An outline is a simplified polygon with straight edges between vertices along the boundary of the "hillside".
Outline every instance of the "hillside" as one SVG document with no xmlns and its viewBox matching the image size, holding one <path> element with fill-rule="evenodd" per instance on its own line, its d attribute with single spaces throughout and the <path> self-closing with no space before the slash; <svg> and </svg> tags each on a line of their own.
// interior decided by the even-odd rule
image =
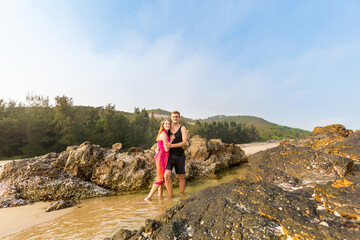
<svg viewBox="0 0 360 240">
<path fill-rule="evenodd" d="M 231 116 L 219 115 L 211 117 L 204 119 L 196 119 L 202 123 L 210 123 L 214 121 L 217 122 L 230 122 L 232 121 L 239 124 L 246 124 L 247 127 L 253 125 L 259 132 L 260 136 L 263 141 L 274 139 L 280 140 L 286 138 L 296 138 L 305 136 L 311 134 L 311 132 L 301 129 L 278 125 L 279 124 L 272 123 L 261 118 L 253 116 Z M 153 109 L 148 111 L 150 115 L 152 111 L 155 117 L 164 118 L 170 115 L 171 112 L 165 110 L 159 109 Z M 184 117 L 183 119 L 188 123 L 192 124 L 196 122 L 196 120 L 189 118 Z"/>
<path fill-rule="evenodd" d="M 258 117 L 250 116 L 231 116 L 220 115 L 216 116 L 210 117 L 209 118 L 199 120 L 202 122 L 207 122 L 209 123 L 214 121 L 219 122 L 229 122 L 233 121 L 237 123 L 245 124 L 248 126 L 252 125 L 258 130 L 261 137 L 264 141 L 272 139 L 276 139 L 280 140 L 286 138 L 296 138 L 305 136 L 311 134 L 311 132 L 297 128 L 287 127 L 289 126 L 283 126 L 270 122 Z"/>
</svg>

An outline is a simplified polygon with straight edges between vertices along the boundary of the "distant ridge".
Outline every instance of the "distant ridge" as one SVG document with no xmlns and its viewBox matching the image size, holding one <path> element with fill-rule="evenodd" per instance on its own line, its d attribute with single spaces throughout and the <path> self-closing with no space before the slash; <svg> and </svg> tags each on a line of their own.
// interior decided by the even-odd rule
<svg viewBox="0 0 360 240">
<path fill-rule="evenodd" d="M 274 139 L 280 140 L 286 138 L 296 138 L 306 136 L 311 134 L 311 132 L 306 130 L 279 125 L 268 121 L 262 118 L 247 115 L 239 116 L 235 116 L 218 115 L 210 117 L 204 119 L 196 119 L 196 120 L 189 118 L 185 117 L 183 118 L 186 122 L 193 125 L 196 121 L 200 121 L 202 123 L 210 123 L 214 121 L 217 122 L 230 122 L 232 121 L 236 123 L 242 124 L 246 124 L 247 127 L 252 125 L 258 130 L 261 137 L 263 141 Z M 148 114 L 154 113 L 155 117 L 165 118 L 170 116 L 171 112 L 157 108 L 159 109 L 146 110 L 150 113 Z"/>
</svg>

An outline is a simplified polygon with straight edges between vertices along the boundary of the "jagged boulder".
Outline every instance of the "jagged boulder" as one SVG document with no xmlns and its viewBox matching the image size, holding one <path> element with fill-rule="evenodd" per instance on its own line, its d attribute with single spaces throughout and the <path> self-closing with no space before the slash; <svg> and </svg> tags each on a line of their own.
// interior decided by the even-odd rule
<svg viewBox="0 0 360 240">
<path fill-rule="evenodd" d="M 205 138 L 201 138 L 198 134 L 190 139 L 189 140 L 189 146 L 186 150 L 185 153 L 188 159 L 191 159 L 205 161 L 209 156 L 209 151 L 207 146 L 207 142 L 208 142 Z"/>
<path fill-rule="evenodd" d="M 2 199 L 6 198 L 8 202 L 15 202 L 23 200 L 38 201 L 65 199 L 81 199 L 109 195 L 110 191 L 105 189 L 90 182 L 87 182 L 72 176 L 68 173 L 52 165 L 56 160 L 56 158 L 49 158 L 48 154 L 44 156 L 32 159 L 15 161 L 6 164 L 0 176 L 0 198 Z"/>
<path fill-rule="evenodd" d="M 352 171 L 354 162 L 353 160 L 334 155 L 319 152 L 307 147 L 297 147 L 290 145 L 282 144 L 277 147 L 260 152 L 249 156 L 249 161 L 252 170 L 249 175 L 258 180 L 274 183 L 286 190 L 296 190 L 305 186 L 313 186 L 318 183 L 326 183 L 330 181 L 334 181 L 339 178 L 347 175 Z"/>
<path fill-rule="evenodd" d="M 352 130 L 347 129 L 342 125 L 338 124 L 334 124 L 323 127 L 316 127 L 313 131 L 312 135 L 302 138 L 290 140 L 284 140 L 281 144 L 289 144 L 300 147 L 309 147 L 315 150 L 323 152 L 353 159 L 355 161 L 360 163 L 360 132 L 358 131 L 353 132 Z"/>
<path fill-rule="evenodd" d="M 317 205 L 317 202 L 301 195 L 285 191 L 273 185 L 262 182 L 243 181 L 236 179 L 231 182 L 203 190 L 185 200 L 178 203 L 157 219 L 153 220 L 147 220 L 145 226 L 136 231 L 131 231 L 122 229 L 109 239 L 117 240 L 122 239 L 358 239 L 358 232 L 353 228 L 359 226 L 359 222 L 344 223 L 342 218 L 325 211 Z"/>
<path fill-rule="evenodd" d="M 186 171 L 185 178 L 188 179 L 196 178 L 200 177 L 205 178 L 216 178 L 220 172 L 232 166 L 235 166 L 247 162 L 247 157 L 244 152 L 240 147 L 233 144 L 227 144 L 222 142 L 221 139 L 215 139 L 207 140 L 198 136 L 194 136 L 190 141 L 190 146 L 185 150 L 186 160 Z"/>
<path fill-rule="evenodd" d="M 61 153 L 57 161 L 56 166 L 64 166 L 64 170 L 68 172 L 73 176 L 84 180 L 89 181 L 92 175 L 93 170 L 93 166 L 98 162 L 102 160 L 103 149 L 97 145 L 93 145 L 88 142 L 85 142 L 78 147 L 72 147 Z"/>
<path fill-rule="evenodd" d="M 347 137 L 353 133 L 353 131 L 345 128 L 343 125 L 339 124 L 331 124 L 333 125 L 328 125 L 324 127 L 315 127 L 312 133 L 312 135 L 319 135 L 323 134 L 328 135 L 334 135 L 332 134 L 339 135 L 345 137 Z"/>
<path fill-rule="evenodd" d="M 143 153 L 134 156 L 133 152 L 130 154 L 126 153 L 115 155 L 108 155 L 104 161 L 101 161 L 94 166 L 94 170 L 91 179 L 91 181 L 99 185 L 119 191 L 126 191 L 142 189 L 147 188 L 151 185 L 156 173 L 155 164 L 149 159 L 152 159 L 152 154 L 147 155 Z"/>
</svg>

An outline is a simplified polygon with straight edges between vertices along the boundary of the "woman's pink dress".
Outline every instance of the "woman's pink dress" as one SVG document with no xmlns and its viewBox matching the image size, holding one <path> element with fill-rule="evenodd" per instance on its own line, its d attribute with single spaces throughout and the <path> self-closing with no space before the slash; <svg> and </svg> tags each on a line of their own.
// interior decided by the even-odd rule
<svg viewBox="0 0 360 240">
<path fill-rule="evenodd" d="M 158 152 L 155 156 L 155 163 L 157 171 L 157 179 L 155 183 L 155 184 L 160 185 L 161 185 L 165 182 L 164 179 L 164 175 L 166 168 L 167 163 L 169 155 L 169 152 L 166 152 L 164 148 L 164 144 L 162 140 L 158 141 Z M 169 142 L 170 140 L 169 136 L 167 132 L 167 131 L 164 130 L 163 132 L 165 132 L 168 139 Z"/>
</svg>

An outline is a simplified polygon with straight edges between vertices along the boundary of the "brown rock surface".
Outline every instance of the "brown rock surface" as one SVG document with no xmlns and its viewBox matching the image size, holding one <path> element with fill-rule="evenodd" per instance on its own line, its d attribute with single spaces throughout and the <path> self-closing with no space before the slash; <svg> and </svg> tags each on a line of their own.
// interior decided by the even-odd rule
<svg viewBox="0 0 360 240">
<path fill-rule="evenodd" d="M 195 195 L 184 200 L 167 210 L 165 214 L 154 220 L 147 220 L 144 226 L 137 231 L 121 230 L 110 239 L 116 240 L 121 239 L 358 239 L 359 233 L 353 227 L 360 223 L 355 222 L 350 226 L 344 223 L 343 219 L 318 208 L 317 202 L 301 195 L 284 191 L 280 188 L 264 182 L 241 181 L 236 179 L 231 182 L 200 191 Z"/>
<path fill-rule="evenodd" d="M 360 134 L 356 133 L 355 133 L 350 136 L 333 144 L 320 149 L 320 151 L 331 154 L 339 155 L 340 156 L 350 158 L 359 163 L 360 163 Z"/>
<path fill-rule="evenodd" d="M 72 176 L 68 173 L 52 165 L 56 160 L 56 158 L 52 158 L 45 154 L 44 156 L 32 159 L 15 161 L 6 164 L 0 176 L 0 201 L 6 200 L 7 205 L 17 205 L 16 203 L 23 200 L 28 203 L 32 201 L 40 201 L 64 199 L 79 199 L 102 196 L 109 195 L 111 192 L 90 182 L 87 182 Z"/>
<path fill-rule="evenodd" d="M 349 177 L 341 178 L 333 182 L 329 182 L 328 184 L 324 185 L 316 185 L 314 192 L 314 199 L 322 203 L 325 208 L 329 211 L 346 218 L 353 219 L 360 221 L 360 180 L 358 177 L 350 176 Z"/>
<path fill-rule="evenodd" d="M 315 150 L 323 152 L 353 159 L 355 161 L 360 163 L 360 133 L 356 131 L 354 134 L 352 130 L 345 129 L 345 127 L 339 124 L 335 124 L 322 127 L 316 127 L 313 132 L 311 136 L 306 136 L 308 137 L 292 140 L 286 140 L 281 143 L 284 144 L 289 144 L 300 147 L 310 147 Z"/>
<path fill-rule="evenodd" d="M 353 160 L 334 155 L 319 152 L 307 147 L 296 147 L 292 145 L 281 144 L 280 146 L 261 152 L 249 156 L 249 160 L 252 170 L 251 175 L 257 179 L 276 184 L 281 187 L 288 190 L 299 188 L 306 186 L 313 186 L 318 183 L 326 183 L 330 181 L 334 181 L 340 177 L 343 177 L 349 174 L 353 168 Z"/>
</svg>

